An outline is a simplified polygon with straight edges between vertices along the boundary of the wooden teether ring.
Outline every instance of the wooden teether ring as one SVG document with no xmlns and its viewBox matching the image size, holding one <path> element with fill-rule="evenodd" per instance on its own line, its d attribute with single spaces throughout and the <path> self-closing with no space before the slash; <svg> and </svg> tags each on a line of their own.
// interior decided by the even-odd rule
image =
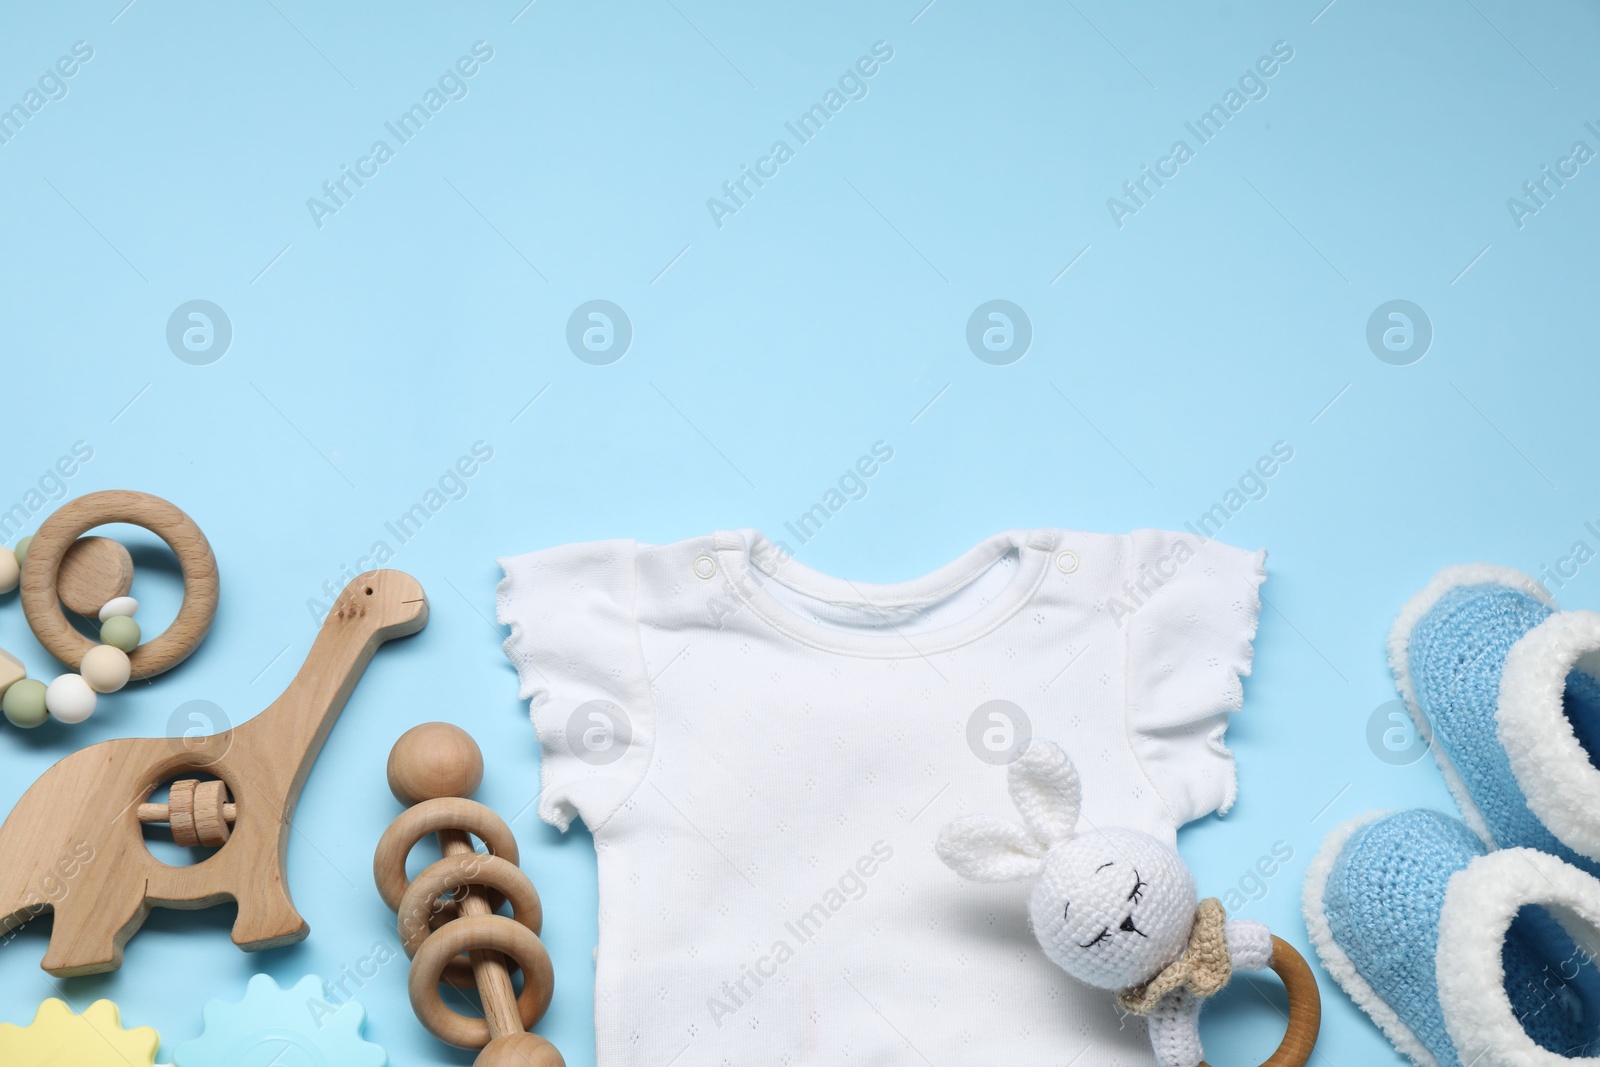
<svg viewBox="0 0 1600 1067">
<path fill-rule="evenodd" d="M 1277 936 L 1273 936 L 1270 966 L 1283 983 L 1288 998 L 1289 1014 L 1285 1035 L 1276 1051 L 1261 1067 L 1304 1067 L 1312 1055 L 1320 1029 L 1321 1011 L 1320 992 L 1312 971 L 1298 951 Z M 1200 1067 L 1210 1067 L 1203 1061 Z"/>
<path fill-rule="evenodd" d="M 137 647 L 129 656 L 133 678 L 149 678 L 171 669 L 194 652 L 211 626 L 218 605 L 219 580 L 215 555 L 201 530 L 180 508 L 149 494 L 124 490 L 111 490 L 87 494 L 68 502 L 45 520 L 30 543 L 21 577 L 21 598 L 26 618 L 38 641 L 55 657 L 75 670 L 95 643 L 74 629 L 62 611 L 57 587 L 64 559 L 82 534 L 100 525 L 122 523 L 143 527 L 158 536 L 177 554 L 183 573 L 184 595 L 177 617 L 166 631 Z"/>
<path fill-rule="evenodd" d="M 413 957 L 433 931 L 429 920 L 437 913 L 439 899 L 466 886 L 491 888 L 499 891 L 513 905 L 512 919 L 536 935 L 542 930 L 542 904 L 534 885 L 515 864 L 495 856 L 473 852 L 445 857 L 422 871 L 406 891 L 397 911 L 402 946 L 408 957 Z M 465 989 L 478 988 L 470 958 L 459 955 L 446 966 L 441 978 L 450 985 Z"/>
<path fill-rule="evenodd" d="M 549 1006 L 554 987 L 552 963 L 539 937 L 522 925 L 503 916 L 468 916 L 450 923 L 427 939 L 418 951 L 409 974 L 409 995 L 413 1010 L 425 1027 L 438 1039 L 459 1048 L 480 1049 L 494 1036 L 487 1020 L 464 1016 L 445 1006 L 438 987 L 448 964 L 463 950 L 490 950 L 513 959 L 524 973 L 524 987 L 515 1004 L 524 1031 L 536 1024 Z"/>
<path fill-rule="evenodd" d="M 416 805 L 403 812 L 382 835 L 374 856 L 374 878 L 381 897 L 391 910 L 398 912 L 410 883 L 405 871 L 406 858 L 411 850 L 423 837 L 441 830 L 460 830 L 470 833 L 483 841 L 492 855 L 500 857 L 514 865 L 520 861 L 515 838 L 506 823 L 492 810 L 474 801 L 457 797 L 439 797 Z"/>
</svg>

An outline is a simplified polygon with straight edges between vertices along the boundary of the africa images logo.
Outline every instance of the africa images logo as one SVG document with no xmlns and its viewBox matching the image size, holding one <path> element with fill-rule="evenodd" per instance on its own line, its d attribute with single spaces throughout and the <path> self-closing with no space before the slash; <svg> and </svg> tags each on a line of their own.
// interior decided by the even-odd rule
<svg viewBox="0 0 1600 1067">
<path fill-rule="evenodd" d="M 766 952 L 740 967 L 738 973 L 718 986 L 707 999 L 707 1009 L 717 1029 L 755 998 L 767 981 L 776 978 L 782 968 L 806 945 L 818 939 L 833 918 L 868 895 L 873 877 L 895 856 L 893 846 L 881 839 L 875 842 L 809 905 L 783 924 L 783 932 L 774 938 Z"/>
<path fill-rule="evenodd" d="M 742 163 L 738 176 L 722 183 L 722 197 L 712 196 L 705 203 L 711 219 L 718 230 L 724 227 L 726 218 L 738 214 L 765 184 L 779 175 L 781 168 L 795 158 L 798 149 L 819 135 L 830 120 L 843 111 L 848 103 L 865 99 L 869 91 L 868 83 L 895 55 L 894 48 L 882 39 L 872 45 L 871 55 L 862 55 L 837 78 L 836 87 L 829 87 L 819 100 L 783 126 L 795 142 L 792 146 L 786 138 L 775 139 L 767 153 L 755 159 L 754 167 Z"/>
<path fill-rule="evenodd" d="M 1124 228 L 1126 219 L 1139 213 L 1165 184 L 1179 175 L 1182 167 L 1195 158 L 1199 149 L 1221 134 L 1226 125 L 1250 103 L 1265 100 L 1269 93 L 1269 82 L 1295 57 L 1295 50 L 1286 41 L 1280 40 L 1271 45 L 1270 55 L 1263 55 L 1237 79 L 1236 87 L 1230 86 L 1220 99 L 1183 126 L 1195 143 L 1183 138 L 1174 141 L 1167 154 L 1158 158 L 1153 165 L 1142 165 L 1138 176 L 1122 183 L 1123 198 L 1108 197 L 1106 205 L 1111 220 L 1119 230 Z"/>
<path fill-rule="evenodd" d="M 394 140 L 393 146 L 383 137 L 374 141 L 367 154 L 356 159 L 354 165 L 341 164 L 339 175 L 323 182 L 321 197 L 311 196 L 305 202 L 312 222 L 318 230 L 324 228 L 326 219 L 339 213 L 365 184 L 379 175 L 381 167 L 395 158 L 398 150 L 419 135 L 434 116 L 443 111 L 448 103 L 464 100 L 470 92 L 469 82 L 495 55 L 494 48 L 480 39 L 472 45 L 470 55 L 462 55 L 439 76 L 435 85 L 430 85 L 417 100 L 391 121 L 385 122 L 384 127 Z"/>
</svg>

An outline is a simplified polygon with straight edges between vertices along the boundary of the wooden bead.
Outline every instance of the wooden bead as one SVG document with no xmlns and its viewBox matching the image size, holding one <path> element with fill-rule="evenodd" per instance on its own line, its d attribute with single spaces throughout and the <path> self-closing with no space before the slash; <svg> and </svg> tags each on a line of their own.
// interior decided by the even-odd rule
<svg viewBox="0 0 1600 1067">
<path fill-rule="evenodd" d="M 26 678 L 26 668 L 21 662 L 3 649 L 0 649 L 0 698 L 4 697 L 5 692 L 14 684 Z"/>
<path fill-rule="evenodd" d="M 195 821 L 195 804 L 198 780 L 186 779 L 173 782 L 169 790 L 168 819 L 174 843 L 184 847 L 193 847 L 200 844 Z"/>
<path fill-rule="evenodd" d="M 101 607 L 109 601 L 125 596 L 131 589 L 134 571 L 131 555 L 122 544 L 107 537 L 91 536 L 77 539 L 63 556 L 57 580 L 57 593 L 62 603 L 71 611 L 85 618 L 97 618 Z"/>
<path fill-rule="evenodd" d="M 97 701 L 96 693 L 79 674 L 69 673 L 58 676 L 48 686 L 46 692 L 46 707 L 52 717 L 66 724 L 78 724 L 88 719 L 94 712 Z"/>
<path fill-rule="evenodd" d="M 20 580 L 20 566 L 13 551 L 8 548 L 0 547 L 0 594 L 7 594 L 16 588 Z"/>
<path fill-rule="evenodd" d="M 194 796 L 193 824 L 199 845 L 217 849 L 229 841 L 230 827 L 227 815 L 227 787 L 220 779 L 197 783 Z"/>
<path fill-rule="evenodd" d="M 504 1036 L 489 1043 L 474 1061 L 474 1067 L 565 1067 L 565 1061 L 555 1046 L 545 1039 L 529 1032 Z"/>
<path fill-rule="evenodd" d="M 85 654 L 80 664 L 80 673 L 86 683 L 97 693 L 111 693 L 120 690 L 128 683 L 131 673 L 131 665 L 127 653 L 112 645 L 104 644 L 93 648 Z"/>
<path fill-rule="evenodd" d="M 481 783 L 484 769 L 481 749 L 467 732 L 451 724 L 434 721 L 414 727 L 401 736 L 392 748 L 387 765 L 388 780 L 392 793 L 402 803 L 409 806 L 425 801 L 446 797 L 472 797 Z"/>
</svg>

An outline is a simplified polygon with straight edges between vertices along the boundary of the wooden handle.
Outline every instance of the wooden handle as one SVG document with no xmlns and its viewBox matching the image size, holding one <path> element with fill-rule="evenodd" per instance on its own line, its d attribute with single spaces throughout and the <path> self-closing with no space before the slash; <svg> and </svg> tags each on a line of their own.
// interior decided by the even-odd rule
<svg viewBox="0 0 1600 1067">
<path fill-rule="evenodd" d="M 170 822 L 170 807 L 166 804 L 145 802 L 139 805 L 137 811 L 139 822 L 149 824 L 162 824 Z M 222 815 L 225 821 L 231 824 L 237 822 L 237 804 L 230 802 L 222 806 Z"/>
<path fill-rule="evenodd" d="M 1283 982 L 1288 997 L 1289 1011 L 1286 1031 L 1279 1047 L 1261 1067 L 1303 1067 L 1310 1059 L 1320 1031 L 1321 1011 L 1320 992 L 1313 973 L 1306 961 L 1293 946 L 1274 935 L 1271 940 L 1273 949 L 1270 966 Z M 1203 1061 L 1199 1067 L 1210 1067 Z"/>
<path fill-rule="evenodd" d="M 516 994 L 504 957 L 498 952 L 482 949 L 472 949 L 469 953 L 491 1039 L 523 1032 Z M 442 852 L 446 857 L 474 852 L 469 836 L 464 831 L 449 829 L 437 832 Z M 494 915 L 484 894 L 476 887 L 468 886 L 460 906 L 461 914 L 466 917 Z"/>
</svg>

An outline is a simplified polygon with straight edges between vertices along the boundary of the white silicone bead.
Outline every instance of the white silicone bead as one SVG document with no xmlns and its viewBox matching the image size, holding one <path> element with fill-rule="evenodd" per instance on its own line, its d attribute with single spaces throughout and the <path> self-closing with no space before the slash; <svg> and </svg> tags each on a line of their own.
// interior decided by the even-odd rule
<svg viewBox="0 0 1600 1067">
<path fill-rule="evenodd" d="M 103 622 L 114 616 L 122 616 L 131 617 L 136 613 L 138 606 L 138 601 L 130 596 L 120 596 L 108 601 L 100 610 L 98 614 L 99 621 Z"/>
<path fill-rule="evenodd" d="M 20 568 L 11 549 L 0 546 L 0 594 L 8 593 L 15 589 L 18 584 L 20 575 Z"/>
<path fill-rule="evenodd" d="M 131 672 L 131 664 L 127 654 L 114 646 L 102 644 L 96 646 L 85 653 L 81 660 L 79 670 L 82 677 L 92 690 L 101 694 L 119 691 L 128 683 Z"/>
<path fill-rule="evenodd" d="M 83 722 L 93 714 L 97 700 L 95 692 L 80 675 L 68 673 L 59 676 L 48 685 L 45 697 L 47 709 L 52 717 L 64 723 L 75 724 Z"/>
</svg>

